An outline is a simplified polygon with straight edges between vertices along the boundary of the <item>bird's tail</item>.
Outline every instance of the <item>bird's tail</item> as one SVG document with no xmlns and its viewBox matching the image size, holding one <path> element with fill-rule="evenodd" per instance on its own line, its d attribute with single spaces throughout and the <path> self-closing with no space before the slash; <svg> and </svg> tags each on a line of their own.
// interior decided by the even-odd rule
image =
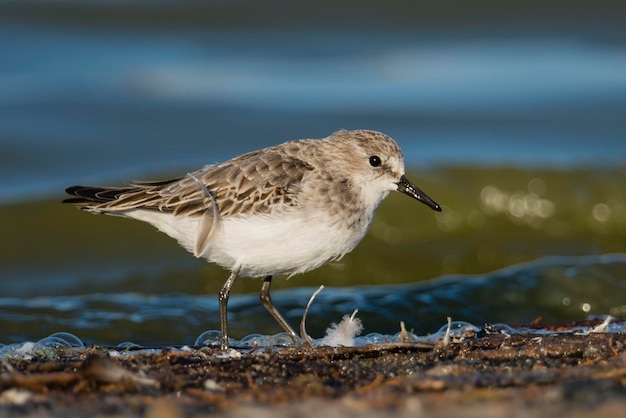
<svg viewBox="0 0 626 418">
<path fill-rule="evenodd" d="M 123 209 L 119 203 L 124 201 L 124 195 L 134 195 L 140 190 L 135 187 L 99 187 L 75 185 L 65 189 L 66 193 L 74 197 L 63 200 L 62 203 L 72 204 L 82 209 L 97 212 L 104 212 L 113 211 Z"/>
<path fill-rule="evenodd" d="M 155 203 L 160 197 L 157 190 L 177 180 L 169 180 L 158 182 L 134 182 L 127 186 L 119 187 L 105 187 L 83 186 L 77 185 L 66 188 L 65 192 L 74 197 L 63 200 L 62 203 L 72 204 L 82 209 L 97 213 L 101 213 L 120 212 L 142 206 L 151 206 L 151 203 Z"/>
</svg>

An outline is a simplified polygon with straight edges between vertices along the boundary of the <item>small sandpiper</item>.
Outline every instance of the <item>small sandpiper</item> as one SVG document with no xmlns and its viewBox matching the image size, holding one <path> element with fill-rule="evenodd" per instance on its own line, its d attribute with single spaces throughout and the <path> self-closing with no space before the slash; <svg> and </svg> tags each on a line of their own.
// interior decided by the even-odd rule
<svg viewBox="0 0 626 418">
<path fill-rule="evenodd" d="M 263 305 L 288 334 L 297 339 L 296 333 L 274 306 L 270 296 L 272 277 L 280 275 L 293 275 L 306 272 L 338 259 L 353 250 L 366 234 L 378 205 L 393 189 L 420 201 L 438 212 L 442 208 L 406 178 L 402 152 L 395 141 L 383 133 L 366 130 L 340 130 L 325 138 L 296 140 L 245 154 L 216 165 L 209 166 L 172 180 L 149 182 L 133 182 L 123 187 L 71 186 L 65 191 L 74 197 L 63 200 L 91 212 L 129 217 L 149 223 L 178 241 L 187 251 L 231 271 L 219 294 L 222 350 L 228 349 L 227 305 L 231 287 L 238 276 L 263 278 L 260 298 Z"/>
</svg>

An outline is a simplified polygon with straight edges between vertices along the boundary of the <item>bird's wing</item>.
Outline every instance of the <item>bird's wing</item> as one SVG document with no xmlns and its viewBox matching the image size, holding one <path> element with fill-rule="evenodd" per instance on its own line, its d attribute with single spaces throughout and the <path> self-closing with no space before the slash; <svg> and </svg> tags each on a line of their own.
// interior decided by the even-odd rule
<svg viewBox="0 0 626 418">
<path fill-rule="evenodd" d="M 248 215 L 268 213 L 281 205 L 294 206 L 298 205 L 297 195 L 299 185 L 306 173 L 314 169 L 302 160 L 277 153 L 255 152 L 231 160 L 227 162 L 196 171 L 176 181 L 158 188 L 159 199 L 152 202 L 159 210 L 173 212 L 174 215 L 192 215 L 200 214 L 213 205 L 217 206 L 220 216 Z"/>
<path fill-rule="evenodd" d="M 305 175 L 313 170 L 312 166 L 298 158 L 286 155 L 278 150 L 267 149 L 246 154 L 223 163 L 204 168 L 177 179 L 155 182 L 131 182 L 129 186 L 113 188 L 77 186 L 71 187 L 65 190 L 75 197 L 63 201 L 93 212 L 115 214 L 120 214 L 135 209 L 154 210 L 171 213 L 175 216 L 201 216 L 195 255 L 201 254 L 219 228 L 220 219 L 230 216 L 248 216 L 266 214 L 272 211 L 289 206 L 299 206 L 297 195 L 300 183 Z"/>
</svg>

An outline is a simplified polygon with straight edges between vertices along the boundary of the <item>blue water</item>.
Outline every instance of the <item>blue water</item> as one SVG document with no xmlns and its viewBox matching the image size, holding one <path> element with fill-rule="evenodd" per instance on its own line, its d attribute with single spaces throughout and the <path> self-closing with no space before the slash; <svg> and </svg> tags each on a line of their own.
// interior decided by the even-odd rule
<svg viewBox="0 0 626 418">
<path fill-rule="evenodd" d="M 626 48 L 623 43 L 594 41 L 570 33 L 517 31 L 502 37 L 478 33 L 468 37 L 457 31 L 392 31 L 284 30 L 272 32 L 111 27 L 100 27 L 4 22 L 0 26 L 0 178 L 0 202 L 55 196 L 69 183 L 110 182 L 182 172 L 264 146 L 296 138 L 325 136 L 340 128 L 366 128 L 384 131 L 396 138 L 404 150 L 408 165 L 415 167 L 458 164 L 542 166 L 621 165 L 626 157 Z"/>
<path fill-rule="evenodd" d="M 357 309 L 364 326 L 364 334 L 375 333 L 394 335 L 400 331 L 399 321 L 404 322 L 408 330 L 421 336 L 433 333 L 446 323 L 447 316 L 456 321 L 468 321 L 480 327 L 487 323 L 526 324 L 538 318 L 544 323 L 585 319 L 593 312 L 624 318 L 626 314 L 626 254 L 600 256 L 572 257 L 550 257 L 480 276 L 454 275 L 422 283 L 391 286 L 358 286 L 347 288 L 326 288 L 315 298 L 307 317 L 307 331 L 313 338 L 321 338 L 326 328 Z M 25 298 L 0 297 L 0 324 L 3 330 L 3 344 L 41 338 L 59 331 L 69 332 L 86 342 L 113 345 L 128 341 L 143 345 L 173 345 L 192 344 L 203 331 L 219 329 L 219 315 L 216 296 L 179 294 L 153 295 L 134 293 L 119 293 Z M 232 295 L 229 303 L 231 336 L 238 339 L 251 334 L 273 335 L 281 330 L 260 304 L 256 295 Z M 302 319 L 304 308 L 316 288 L 304 288 L 273 292 L 273 300 L 289 321 L 297 327 Z"/>
</svg>

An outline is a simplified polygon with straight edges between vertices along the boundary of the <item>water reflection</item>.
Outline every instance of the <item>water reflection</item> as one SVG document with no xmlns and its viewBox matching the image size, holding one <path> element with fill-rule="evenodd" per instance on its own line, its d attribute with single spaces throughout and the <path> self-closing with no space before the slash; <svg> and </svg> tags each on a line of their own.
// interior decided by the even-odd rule
<svg viewBox="0 0 626 418">
<path fill-rule="evenodd" d="M 541 198 L 539 194 L 531 192 L 527 193 L 523 191 L 506 192 L 499 189 L 495 186 L 490 185 L 484 187 L 480 194 L 480 202 L 482 210 L 488 215 L 492 215 L 504 213 L 510 215 L 510 218 L 516 222 L 523 223 L 536 228 L 540 228 L 544 226 L 544 220 L 553 216 L 556 208 L 554 203 L 550 199 Z M 542 180 L 535 178 L 529 183 L 529 190 L 534 189 L 541 189 L 545 190 L 545 186 L 537 186 L 538 183 L 543 184 Z"/>
</svg>

